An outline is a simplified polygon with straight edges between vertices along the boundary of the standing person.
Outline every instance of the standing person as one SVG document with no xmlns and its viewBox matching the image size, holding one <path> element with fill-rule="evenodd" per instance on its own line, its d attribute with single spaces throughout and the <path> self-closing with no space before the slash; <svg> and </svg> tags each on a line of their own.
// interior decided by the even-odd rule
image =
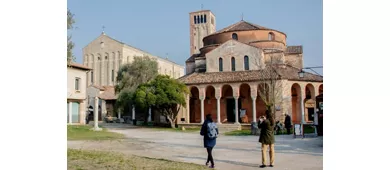
<svg viewBox="0 0 390 170">
<path fill-rule="evenodd" d="M 290 129 L 291 131 L 291 125 L 292 127 L 291 121 L 291 117 L 287 114 L 286 114 L 284 123 L 285 125 L 286 130 L 287 128 L 287 133 L 290 134 L 291 133 Z"/>
<path fill-rule="evenodd" d="M 266 117 L 264 117 L 260 118 L 258 125 L 259 129 L 261 129 L 261 131 L 259 141 L 263 145 L 261 146 L 262 150 L 262 165 L 260 165 L 260 168 L 262 168 L 266 167 L 266 151 L 269 147 L 270 164 L 270 168 L 274 166 L 274 144 L 275 138 L 274 140 L 274 135 L 273 131 L 275 123 L 274 119 L 271 114 L 271 112 L 267 110 L 266 113 Z"/>
<path fill-rule="evenodd" d="M 206 165 L 207 167 L 210 161 L 211 163 L 212 164 L 208 167 L 210 168 L 214 168 L 214 162 L 212 154 L 212 150 L 213 148 L 216 144 L 216 139 L 219 133 L 218 130 L 217 126 L 213 121 L 211 117 L 211 114 L 207 114 L 206 117 L 206 119 L 203 124 L 200 133 L 200 135 L 204 136 L 204 147 L 206 148 L 208 155 L 206 163 Z"/>
</svg>

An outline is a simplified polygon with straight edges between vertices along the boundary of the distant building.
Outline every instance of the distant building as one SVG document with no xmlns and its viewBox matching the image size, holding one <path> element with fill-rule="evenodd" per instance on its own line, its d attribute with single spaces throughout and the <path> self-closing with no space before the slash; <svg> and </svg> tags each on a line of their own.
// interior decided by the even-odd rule
<svg viewBox="0 0 390 170">
<path fill-rule="evenodd" d="M 102 34 L 86 46 L 83 49 L 83 64 L 94 69 L 88 75 L 88 85 L 105 86 L 114 86 L 116 83 L 116 74 L 119 69 L 121 65 L 132 62 L 135 56 L 147 56 L 158 61 L 158 73 L 161 74 L 168 75 L 174 78 L 178 78 L 184 75 L 184 66 L 175 63 L 166 59 L 158 57 L 149 53 L 116 40 L 108 36 L 104 32 Z"/>
<path fill-rule="evenodd" d="M 85 118 L 87 98 L 87 75 L 91 68 L 89 68 L 80 64 L 74 63 L 68 64 L 67 71 L 67 116 L 67 123 L 70 124 L 85 124 Z"/>
<path fill-rule="evenodd" d="M 255 122 L 260 116 L 265 114 L 266 106 L 264 102 L 259 96 L 260 87 L 271 87 L 263 83 L 271 78 L 265 72 L 275 71 L 278 78 L 277 83 L 281 85 L 278 90 L 282 93 L 279 99 L 280 103 L 276 104 L 276 120 L 284 121 L 283 113 L 291 114 L 293 123 L 300 123 L 303 115 L 304 123 L 313 123 L 316 112 L 315 98 L 323 92 L 323 77 L 315 74 L 305 73 L 303 77 L 299 77 L 298 73 L 303 67 L 303 46 L 287 46 L 286 41 L 287 35 L 280 31 L 261 26 L 242 20 L 214 33 L 215 23 L 215 16 L 209 11 L 190 12 L 190 33 L 191 55 L 186 62 L 186 75 L 178 79 L 186 84 L 192 94 L 187 97 L 187 107 L 181 109 L 177 119 L 179 124 L 202 123 L 206 114 L 210 113 L 215 121 L 219 123 L 233 123 L 237 124 Z"/>
</svg>

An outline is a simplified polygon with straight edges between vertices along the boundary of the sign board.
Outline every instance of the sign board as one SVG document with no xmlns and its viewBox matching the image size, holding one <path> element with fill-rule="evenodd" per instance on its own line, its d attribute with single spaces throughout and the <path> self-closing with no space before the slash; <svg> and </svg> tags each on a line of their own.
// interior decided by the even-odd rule
<svg viewBox="0 0 390 170">
<path fill-rule="evenodd" d="M 302 131 L 301 124 L 294 124 L 294 134 L 295 136 L 299 136 L 303 135 Z"/>
<path fill-rule="evenodd" d="M 316 103 L 315 100 L 311 99 L 307 100 L 305 103 L 305 107 L 308 108 L 314 108 Z"/>
</svg>

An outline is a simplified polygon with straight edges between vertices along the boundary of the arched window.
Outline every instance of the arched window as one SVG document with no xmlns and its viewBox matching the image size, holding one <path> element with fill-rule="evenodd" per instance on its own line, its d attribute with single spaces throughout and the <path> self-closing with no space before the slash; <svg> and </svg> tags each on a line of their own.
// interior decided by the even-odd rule
<svg viewBox="0 0 390 170">
<path fill-rule="evenodd" d="M 194 24 L 197 24 L 196 20 L 197 21 L 196 16 L 195 15 L 194 18 Z"/>
<path fill-rule="evenodd" d="M 271 31 L 268 35 L 268 40 L 274 40 L 274 35 Z"/>
<path fill-rule="evenodd" d="M 223 70 L 223 59 L 221 58 L 219 58 L 219 71 L 222 72 Z"/>
<path fill-rule="evenodd" d="M 206 19 L 206 15 L 204 15 L 204 22 L 205 24 L 207 20 Z"/>
<path fill-rule="evenodd" d="M 231 59 L 231 70 L 234 71 L 235 71 L 235 59 L 233 56 Z"/>
<path fill-rule="evenodd" d="M 201 15 L 200 19 L 201 17 L 201 23 L 203 23 L 203 15 Z"/>
<path fill-rule="evenodd" d="M 244 68 L 245 70 L 249 70 L 249 57 L 248 56 L 244 56 Z"/>
<path fill-rule="evenodd" d="M 198 15 L 197 18 L 197 23 L 200 23 L 200 19 Z"/>
<path fill-rule="evenodd" d="M 232 39 L 238 40 L 238 37 L 236 33 L 233 33 L 232 35 Z"/>
</svg>

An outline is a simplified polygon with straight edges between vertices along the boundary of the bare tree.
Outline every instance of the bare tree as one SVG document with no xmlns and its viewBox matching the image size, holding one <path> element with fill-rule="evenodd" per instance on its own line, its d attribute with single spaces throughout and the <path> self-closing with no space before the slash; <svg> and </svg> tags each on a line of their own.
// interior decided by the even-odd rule
<svg viewBox="0 0 390 170">
<path fill-rule="evenodd" d="M 283 64 L 283 52 L 276 50 L 269 50 L 264 57 L 262 62 L 259 60 L 254 60 L 255 64 L 260 68 L 259 73 L 260 80 L 260 84 L 257 92 L 259 97 L 262 99 L 266 106 L 266 109 L 270 111 L 275 121 L 276 107 L 280 107 L 283 103 L 283 91 L 284 89 L 280 74 L 278 74 L 277 68 L 280 67 L 280 64 Z"/>
</svg>

